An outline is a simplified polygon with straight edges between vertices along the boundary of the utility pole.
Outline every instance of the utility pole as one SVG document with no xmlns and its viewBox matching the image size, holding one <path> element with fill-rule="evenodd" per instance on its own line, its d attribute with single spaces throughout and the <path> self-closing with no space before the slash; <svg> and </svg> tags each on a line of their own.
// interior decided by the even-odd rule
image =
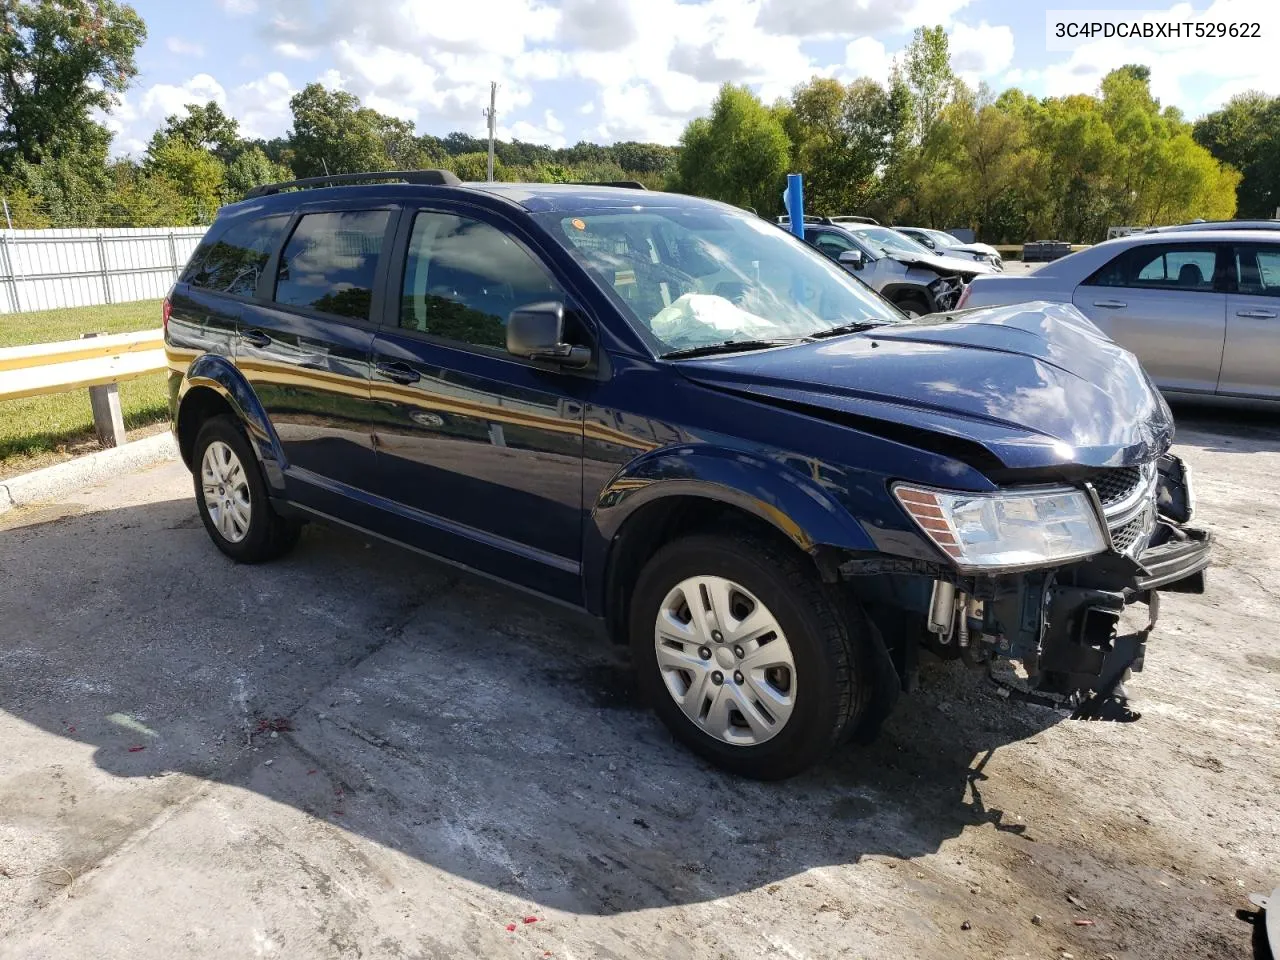
<svg viewBox="0 0 1280 960">
<path fill-rule="evenodd" d="M 483 112 L 487 119 L 489 141 L 488 146 L 487 179 L 490 183 L 494 180 L 494 161 L 497 114 L 496 107 L 496 93 L 498 84 L 491 81 L 490 106 Z"/>
</svg>

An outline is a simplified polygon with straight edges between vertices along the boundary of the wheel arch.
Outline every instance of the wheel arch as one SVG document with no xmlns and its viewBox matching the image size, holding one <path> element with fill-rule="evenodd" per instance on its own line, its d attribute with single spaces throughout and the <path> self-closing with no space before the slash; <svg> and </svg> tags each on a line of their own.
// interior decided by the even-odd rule
<svg viewBox="0 0 1280 960">
<path fill-rule="evenodd" d="M 275 492 L 282 491 L 284 486 L 282 471 L 285 463 L 280 443 L 261 403 L 250 385 L 229 359 L 214 354 L 205 354 L 197 358 L 189 368 L 178 390 L 175 430 L 181 456 L 188 467 L 192 467 L 192 454 L 196 436 L 202 423 L 212 416 L 227 414 L 234 416 L 244 428 L 270 488 Z"/>
<path fill-rule="evenodd" d="M 658 452 L 631 466 L 603 489 L 592 511 L 584 553 L 584 594 L 588 610 L 604 617 L 614 640 L 624 639 L 630 600 L 630 587 L 647 561 L 664 545 L 680 535 L 711 529 L 745 529 L 809 556 L 823 579 L 833 583 L 838 577 L 837 566 L 847 551 L 875 549 L 872 541 L 854 518 L 821 487 L 796 470 L 733 451 L 702 451 L 694 454 L 687 448 Z M 672 479 L 668 476 L 678 467 L 688 478 Z"/>
</svg>

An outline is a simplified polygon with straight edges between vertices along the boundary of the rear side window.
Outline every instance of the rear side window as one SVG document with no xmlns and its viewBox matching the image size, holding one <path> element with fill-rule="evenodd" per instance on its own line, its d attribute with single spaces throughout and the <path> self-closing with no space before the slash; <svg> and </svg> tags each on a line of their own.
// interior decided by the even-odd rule
<svg viewBox="0 0 1280 960">
<path fill-rule="evenodd" d="M 223 232 L 213 243 L 202 246 L 184 272 L 182 280 L 198 288 L 250 297 L 255 294 L 260 275 L 288 222 L 287 214 L 258 218 L 234 224 Z"/>
<path fill-rule="evenodd" d="M 850 241 L 843 238 L 836 234 L 828 232 L 809 232 L 807 238 L 821 251 L 834 259 L 838 259 L 840 253 L 856 249 L 855 245 Z"/>
<path fill-rule="evenodd" d="M 1242 294 L 1259 296 L 1280 297 L 1280 246 L 1258 244 L 1237 246 L 1235 250 L 1235 268 L 1237 276 L 1238 291 Z"/>
<path fill-rule="evenodd" d="M 281 256 L 277 276 L 275 299 L 277 303 L 305 307 L 331 314 L 363 320 L 369 320 L 375 278 L 389 216 L 385 211 L 348 211 L 308 214 L 301 217 Z"/>
<path fill-rule="evenodd" d="M 565 299 L 561 290 L 542 265 L 506 234 L 490 224 L 451 214 L 423 212 L 415 216 L 406 265 L 400 319 L 403 328 L 476 346 L 500 348 L 505 347 L 507 318 L 514 309 L 534 303 Z"/>
<path fill-rule="evenodd" d="M 1163 289 L 1185 292 L 1213 292 L 1217 248 L 1213 244 L 1195 244 L 1144 245 L 1134 247 L 1119 254 L 1086 281 L 1087 285 L 1100 286 Z"/>
</svg>

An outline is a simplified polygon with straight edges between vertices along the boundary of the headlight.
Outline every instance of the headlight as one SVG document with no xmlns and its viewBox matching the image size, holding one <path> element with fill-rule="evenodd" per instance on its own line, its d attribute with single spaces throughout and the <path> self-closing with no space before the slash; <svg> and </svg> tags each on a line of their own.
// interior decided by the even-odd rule
<svg viewBox="0 0 1280 960">
<path fill-rule="evenodd" d="M 923 532 L 962 569 L 1006 569 L 1058 563 L 1094 555 L 1107 549 L 1105 537 L 1088 496 L 1075 488 L 1047 488 L 989 493 L 960 493 L 902 485 L 894 486 L 894 495 Z"/>
</svg>

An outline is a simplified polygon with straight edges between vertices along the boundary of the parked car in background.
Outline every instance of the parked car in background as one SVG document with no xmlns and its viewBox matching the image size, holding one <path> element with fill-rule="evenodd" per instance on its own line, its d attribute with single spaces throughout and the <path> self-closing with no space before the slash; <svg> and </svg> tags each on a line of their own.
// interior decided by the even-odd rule
<svg viewBox="0 0 1280 960">
<path fill-rule="evenodd" d="M 1026 276 L 980 277 L 969 286 L 960 304 L 962 308 L 1044 301 L 1072 303 L 1110 337 L 1134 353 L 1163 392 L 1172 397 L 1207 400 L 1280 402 L 1280 234 L 1270 230 L 1208 229 L 1138 233 L 1107 241 L 1057 260 Z"/>
<path fill-rule="evenodd" d="M 989 264 L 979 263 L 971 258 L 938 254 L 891 228 L 835 218 L 829 218 L 818 222 L 805 222 L 805 240 L 854 274 L 909 316 L 920 316 L 953 308 L 967 283 L 975 276 L 994 271 Z"/>
<path fill-rule="evenodd" d="M 916 678 L 920 648 L 991 671 L 1007 692 L 1096 716 L 1125 711 L 1123 677 L 1141 666 L 1146 633 L 1115 635 L 1123 609 L 1138 601 L 1157 614 L 1156 590 L 1202 591 L 1209 538 L 1191 526 L 1187 470 L 1169 452 L 1174 427 L 1167 407 L 1132 356 L 1061 304 L 909 320 L 844 270 L 779 228 L 731 206 L 686 196 L 564 184 L 461 183 L 447 171 L 413 171 L 269 184 L 221 211 L 163 304 L 174 434 L 193 479 L 196 510 L 217 549 L 239 563 L 272 560 L 295 546 L 302 519 L 334 521 L 587 612 L 631 651 L 640 686 L 674 736 L 711 761 L 742 774 L 771 779 L 797 773 L 852 736 L 870 737 Z M 574 651 L 544 649 L 546 671 L 578 671 Z"/>
<path fill-rule="evenodd" d="M 1162 233 L 1204 230 L 1236 230 L 1240 229 L 1261 230 L 1280 230 L 1280 220 L 1270 219 L 1256 220 L 1196 221 L 1183 224 L 1147 228 L 1146 232 L 1158 232 Z"/>
<path fill-rule="evenodd" d="M 896 226 L 892 228 L 935 252 L 950 256 L 968 257 L 977 261 L 989 264 L 997 270 L 1003 270 L 1004 266 L 1002 257 L 994 247 L 987 244 L 975 242 L 966 243 L 944 231 L 927 228 L 903 226 Z"/>
</svg>

